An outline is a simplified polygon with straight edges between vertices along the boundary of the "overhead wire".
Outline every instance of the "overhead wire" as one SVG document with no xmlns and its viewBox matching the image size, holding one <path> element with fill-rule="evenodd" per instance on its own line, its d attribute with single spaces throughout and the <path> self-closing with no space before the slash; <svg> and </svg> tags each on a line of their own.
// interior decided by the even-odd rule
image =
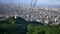
<svg viewBox="0 0 60 34">
<path fill-rule="evenodd" d="M 31 0 L 30 9 L 32 6 L 33 0 Z"/>
<path fill-rule="evenodd" d="M 35 0 L 35 4 L 34 4 L 33 8 L 36 6 L 37 0 Z"/>
</svg>

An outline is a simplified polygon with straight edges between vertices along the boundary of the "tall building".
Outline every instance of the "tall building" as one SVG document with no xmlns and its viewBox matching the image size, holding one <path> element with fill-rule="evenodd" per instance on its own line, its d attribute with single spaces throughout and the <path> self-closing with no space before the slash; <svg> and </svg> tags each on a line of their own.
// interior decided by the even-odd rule
<svg viewBox="0 0 60 34">
<path fill-rule="evenodd" d="M 49 24 L 49 20 L 45 19 L 44 22 L 45 24 Z"/>
</svg>

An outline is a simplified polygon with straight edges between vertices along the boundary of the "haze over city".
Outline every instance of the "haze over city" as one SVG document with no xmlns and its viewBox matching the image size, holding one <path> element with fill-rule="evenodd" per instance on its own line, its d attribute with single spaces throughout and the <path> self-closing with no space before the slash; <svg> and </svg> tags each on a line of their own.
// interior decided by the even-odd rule
<svg viewBox="0 0 60 34">
<path fill-rule="evenodd" d="M 55 6 L 60 6 L 60 0 L 37 0 L 36 6 L 37 5 L 44 5 Z M 8 3 L 18 4 L 29 5 L 30 5 L 31 1 L 32 0 L 0 0 L 0 3 L 6 3 L 10 4 Z M 33 0 L 33 1 L 34 1 L 35 0 Z M 34 2 L 33 3 L 34 5 Z"/>
</svg>

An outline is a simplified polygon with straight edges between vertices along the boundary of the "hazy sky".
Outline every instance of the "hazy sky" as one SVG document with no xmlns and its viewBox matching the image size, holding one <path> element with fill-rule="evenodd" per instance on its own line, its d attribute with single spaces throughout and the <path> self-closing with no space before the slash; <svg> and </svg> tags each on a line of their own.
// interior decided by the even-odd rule
<svg viewBox="0 0 60 34">
<path fill-rule="evenodd" d="M 60 0 L 37 0 L 37 5 L 60 5 Z M 32 0 L 0 0 L 0 3 L 13 3 L 17 4 L 15 3 L 19 4 L 23 4 L 30 5 L 31 1 Z"/>
</svg>

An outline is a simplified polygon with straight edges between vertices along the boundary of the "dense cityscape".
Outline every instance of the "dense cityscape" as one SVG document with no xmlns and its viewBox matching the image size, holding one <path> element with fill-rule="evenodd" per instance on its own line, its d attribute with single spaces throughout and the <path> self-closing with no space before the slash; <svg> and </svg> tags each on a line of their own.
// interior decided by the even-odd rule
<svg viewBox="0 0 60 34">
<path fill-rule="evenodd" d="M 0 34 L 60 34 L 60 0 L 0 0 Z"/>
<path fill-rule="evenodd" d="M 0 4 L 0 9 L 1 13 L 0 11 L 0 17 L 8 18 L 11 17 L 15 16 L 16 17 L 20 17 L 26 20 L 27 21 L 35 21 L 40 22 L 44 24 L 55 25 L 60 24 L 60 8 L 52 7 L 47 6 L 39 7 L 33 7 L 35 8 L 32 7 L 21 5 L 8 4 L 3 5 L 5 4 Z"/>
<path fill-rule="evenodd" d="M 0 34 L 60 34 L 60 0 L 0 0 Z"/>
</svg>

